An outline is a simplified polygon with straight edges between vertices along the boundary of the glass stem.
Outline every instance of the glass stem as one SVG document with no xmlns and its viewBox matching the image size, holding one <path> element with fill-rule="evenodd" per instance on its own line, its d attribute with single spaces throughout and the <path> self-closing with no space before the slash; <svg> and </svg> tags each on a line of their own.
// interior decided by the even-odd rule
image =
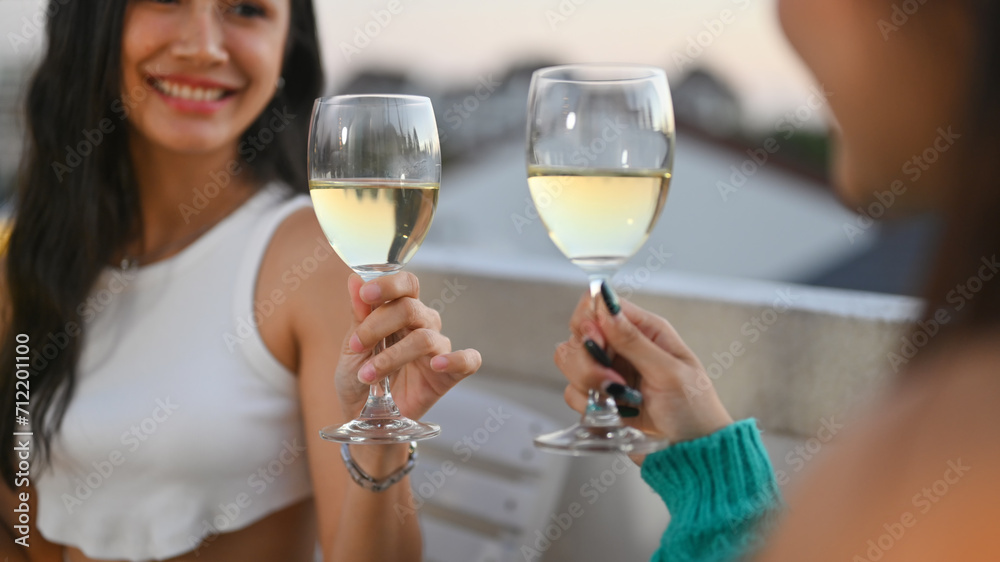
<svg viewBox="0 0 1000 562">
<path fill-rule="evenodd" d="M 581 421 L 581 425 L 591 427 L 621 427 L 621 420 L 614 399 L 598 389 L 590 389 L 588 393 L 588 404 Z M 608 276 L 604 274 L 590 274 L 590 283 L 591 300 L 595 317 L 599 305 L 598 300 L 603 298 L 601 292 L 602 284 L 608 280 Z"/>
<path fill-rule="evenodd" d="M 391 401 L 391 395 L 388 377 L 381 381 L 370 386 L 370 398 L 376 399 L 386 397 Z M 371 356 L 372 359 L 380 353 L 384 351 L 386 347 L 385 339 L 381 339 L 373 349 Z"/>
<path fill-rule="evenodd" d="M 370 385 L 369 396 L 363 409 L 359 417 L 365 419 L 399 417 L 400 413 L 393 400 L 391 394 L 389 376 L 377 383 Z M 382 338 L 373 349 L 371 356 L 373 358 L 386 349 L 386 341 Z M 377 306 L 373 304 L 372 311 L 374 311 Z"/>
</svg>

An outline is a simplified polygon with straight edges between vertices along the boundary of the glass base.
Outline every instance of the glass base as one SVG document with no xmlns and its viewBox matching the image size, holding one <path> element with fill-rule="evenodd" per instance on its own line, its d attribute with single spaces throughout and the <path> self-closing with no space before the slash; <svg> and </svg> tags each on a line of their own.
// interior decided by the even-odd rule
<svg viewBox="0 0 1000 562">
<path fill-rule="evenodd" d="M 320 436 L 325 440 L 342 443 L 361 444 L 377 444 L 398 443 L 423 440 L 435 437 L 441 433 L 440 427 L 435 424 L 415 421 L 405 417 L 399 417 L 357 419 L 340 426 L 329 426 L 320 430 Z"/>
<path fill-rule="evenodd" d="M 394 274 L 402 270 L 403 264 L 396 263 L 394 264 L 377 264 L 352 266 L 352 269 L 366 282 L 384 276 Z"/>
<path fill-rule="evenodd" d="M 586 426 L 578 423 L 568 428 L 536 437 L 534 443 L 536 447 L 550 452 L 578 456 L 597 454 L 623 453 L 630 454 L 649 454 L 665 448 L 670 445 L 669 441 L 651 437 L 634 428 L 623 426 Z"/>
</svg>

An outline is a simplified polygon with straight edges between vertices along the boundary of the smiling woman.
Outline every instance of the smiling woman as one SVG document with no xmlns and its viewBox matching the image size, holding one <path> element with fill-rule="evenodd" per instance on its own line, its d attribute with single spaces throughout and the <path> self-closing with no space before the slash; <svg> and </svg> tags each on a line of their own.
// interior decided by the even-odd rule
<svg viewBox="0 0 1000 562">
<path fill-rule="evenodd" d="M 47 49 L 27 95 L 28 139 L 3 268 L 0 420 L 3 477 L 0 535 L 15 533 L 12 512 L 25 498 L 37 527 L 28 550 L 9 551 L 12 541 L 1 541 L 0 553 L 14 560 L 312 560 L 317 538 L 328 560 L 402 560 L 420 558 L 420 538 L 416 520 L 397 521 L 390 508 L 409 499 L 408 481 L 376 494 L 352 483 L 335 447 L 320 442 L 318 428 L 356 415 L 368 387 L 355 376 L 378 340 L 397 333 L 396 353 L 383 355 L 377 377 L 395 374 L 397 403 L 406 416 L 417 419 L 449 388 L 478 369 L 480 358 L 475 350 L 452 351 L 435 312 L 420 303 L 417 278 L 404 273 L 364 284 L 337 260 L 317 258 L 322 233 L 305 195 L 305 118 L 323 83 L 311 0 L 100 0 L 68 3 L 51 0 Z M 17 335 L 39 344 L 28 353 L 32 394 L 28 410 L 34 448 L 31 487 L 16 481 L 15 414 L 24 409 L 14 393 Z M 408 463 L 405 444 L 353 449 L 353 463 L 373 478 L 383 478 Z M 293 276 L 308 259 L 315 265 L 306 276 Z"/>
</svg>

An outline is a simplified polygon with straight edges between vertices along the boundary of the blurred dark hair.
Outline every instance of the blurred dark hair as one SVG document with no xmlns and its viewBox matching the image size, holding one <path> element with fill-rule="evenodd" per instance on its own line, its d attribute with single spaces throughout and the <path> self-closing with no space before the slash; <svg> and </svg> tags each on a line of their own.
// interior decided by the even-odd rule
<svg viewBox="0 0 1000 562">
<path fill-rule="evenodd" d="M 975 26 L 975 51 L 962 130 L 957 132 L 963 134 L 960 171 L 946 195 L 945 230 L 926 294 L 927 306 L 924 319 L 930 321 L 938 311 L 945 310 L 951 319 L 943 330 L 948 335 L 935 343 L 940 344 L 957 337 L 969 337 L 997 328 L 1000 324 L 1000 273 L 993 280 L 983 281 L 983 287 L 968 299 L 956 289 L 966 284 L 981 271 L 991 272 L 984 261 L 992 264 L 1000 251 L 1000 183 L 997 179 L 997 158 L 1000 154 L 1000 4 L 994 0 L 969 0 L 964 3 Z"/>
<path fill-rule="evenodd" d="M 128 153 L 128 129 L 123 122 L 120 55 L 126 0 L 88 0 L 83 2 L 49 1 L 46 51 L 28 87 L 26 102 L 26 143 L 14 199 L 14 221 L 7 248 L 2 281 L 8 296 L 2 319 L 4 341 L 0 344 L 0 456 L 3 477 L 13 487 L 16 463 L 13 432 L 26 430 L 15 423 L 15 410 L 28 395 L 15 393 L 16 335 L 27 335 L 30 343 L 30 416 L 33 444 L 42 467 L 46 461 L 52 436 L 59 428 L 73 393 L 84 328 L 81 307 L 101 272 L 142 230 L 139 197 Z M 297 116 L 309 115 L 314 99 L 322 93 L 323 77 L 312 0 L 291 0 L 290 28 L 282 75 L 284 86 L 240 139 L 240 143 L 265 128 L 273 110 L 285 110 Z M 242 163 L 250 171 L 257 185 L 280 178 L 300 192 L 308 188 L 305 168 L 308 118 L 297 118 L 275 135 L 273 141 Z M 102 140 L 92 141 L 87 153 L 72 157 L 70 151 L 88 139 L 84 131 L 100 130 L 102 122 L 116 125 Z"/>
</svg>

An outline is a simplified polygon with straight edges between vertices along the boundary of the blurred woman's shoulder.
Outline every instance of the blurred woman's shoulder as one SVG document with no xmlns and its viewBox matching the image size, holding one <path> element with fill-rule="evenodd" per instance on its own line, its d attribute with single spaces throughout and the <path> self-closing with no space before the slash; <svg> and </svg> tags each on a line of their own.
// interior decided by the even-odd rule
<svg viewBox="0 0 1000 562">
<path fill-rule="evenodd" d="M 1000 543 L 995 542 L 996 524 L 1000 519 L 1000 391 L 1000 332 L 942 345 L 910 371 L 869 411 L 848 423 L 848 427 L 817 455 L 807 474 L 790 495 L 787 521 L 760 560 L 772 561 L 805 559 L 867 561 L 1000 560 Z"/>
<path fill-rule="evenodd" d="M 977 446 L 995 445 L 1000 437 L 1000 343 L 1000 330 L 991 330 L 970 337 L 944 342 L 923 362 L 918 365 L 899 382 L 898 395 L 910 398 L 900 402 L 899 412 L 894 415 L 909 428 L 942 445 Z"/>
</svg>

